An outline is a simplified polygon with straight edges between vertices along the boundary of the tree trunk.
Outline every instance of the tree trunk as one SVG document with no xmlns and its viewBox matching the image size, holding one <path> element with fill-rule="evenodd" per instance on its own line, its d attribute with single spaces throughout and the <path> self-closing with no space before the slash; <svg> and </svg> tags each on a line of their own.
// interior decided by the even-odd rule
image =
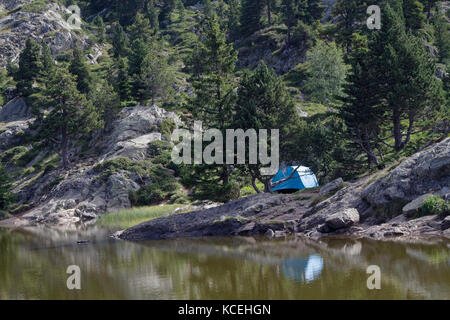
<svg viewBox="0 0 450 320">
<path fill-rule="evenodd" d="M 291 43 L 291 26 L 288 26 L 288 34 L 287 45 L 288 47 Z"/>
<path fill-rule="evenodd" d="M 225 185 L 229 183 L 229 174 L 230 176 L 229 172 L 228 167 L 229 166 L 225 165 L 223 167 L 222 175 L 222 179 L 223 185 Z"/>
<path fill-rule="evenodd" d="M 402 149 L 402 137 L 401 126 L 400 111 L 398 107 L 396 106 L 393 111 L 393 123 L 394 129 L 393 127 L 394 133 L 395 145 L 394 145 L 396 153 Z"/>
<path fill-rule="evenodd" d="M 252 175 L 252 182 L 251 180 L 252 186 L 254 189 L 258 194 L 261 193 L 261 192 L 257 186 L 256 183 L 256 177 Z"/>
<path fill-rule="evenodd" d="M 61 146 L 62 164 L 64 169 L 68 169 L 68 147 L 67 128 L 64 124 L 61 129 Z"/>
<path fill-rule="evenodd" d="M 268 1 L 267 6 L 267 14 L 268 20 L 268 24 L 270 27 L 272 23 L 271 20 L 271 8 L 270 1 Z"/>
<path fill-rule="evenodd" d="M 264 192 L 266 193 L 270 193 L 272 192 L 272 188 L 271 179 L 266 179 L 263 181 L 264 185 Z"/>
<path fill-rule="evenodd" d="M 371 167 L 371 163 L 373 163 L 378 166 L 379 163 L 377 158 L 374 152 L 373 151 L 370 141 L 370 137 L 367 129 L 365 129 L 364 134 L 364 140 L 365 150 L 368 157 L 368 165 L 369 169 Z"/>
</svg>

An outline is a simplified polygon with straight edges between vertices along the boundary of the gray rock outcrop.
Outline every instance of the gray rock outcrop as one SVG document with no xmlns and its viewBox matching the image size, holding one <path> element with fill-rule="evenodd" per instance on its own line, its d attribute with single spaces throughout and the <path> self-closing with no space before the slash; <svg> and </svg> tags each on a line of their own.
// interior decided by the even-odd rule
<svg viewBox="0 0 450 320">
<path fill-rule="evenodd" d="M 449 168 L 450 152 L 449 147 L 450 139 L 446 139 L 412 156 L 391 171 L 379 172 L 374 176 L 366 177 L 352 183 L 347 183 L 334 194 L 314 205 L 314 201 L 305 200 L 308 196 L 261 194 L 242 199 L 208 210 L 196 211 L 152 220 L 126 230 L 120 234 L 121 239 L 134 240 L 161 239 L 183 237 L 218 236 L 259 234 L 282 235 L 288 233 L 294 233 L 310 237 L 320 237 L 326 235 L 350 235 L 358 237 L 367 237 L 379 239 L 397 237 L 412 239 L 423 236 L 442 236 L 450 238 L 450 231 L 448 219 L 437 216 L 427 216 L 412 220 L 402 212 L 402 207 L 387 221 L 379 221 L 376 210 L 381 206 L 390 206 L 389 199 L 395 199 L 393 190 L 401 191 L 398 196 L 403 201 L 411 201 L 429 191 L 431 186 L 435 194 L 445 193 L 449 176 Z M 316 195 L 316 199 L 322 199 L 321 195 Z"/>
<path fill-rule="evenodd" d="M 424 201 L 433 195 L 432 193 L 428 193 L 426 194 L 421 196 L 415 199 L 406 205 L 402 208 L 402 213 L 409 217 L 418 212 L 422 205 Z"/>
<path fill-rule="evenodd" d="M 450 137 L 443 141 L 432 146 L 408 158 L 384 177 L 371 185 L 362 192 L 362 197 L 374 207 L 385 205 L 396 199 L 411 201 L 428 192 L 438 191 L 450 185 Z"/>
<path fill-rule="evenodd" d="M 86 37 L 79 36 L 71 31 L 71 26 L 64 18 L 65 15 L 70 14 L 69 10 L 63 6 L 51 2 L 43 7 L 46 9 L 35 11 L 29 11 L 18 8 L 23 5 L 32 3 L 32 0 L 0 0 L 0 67 L 4 69 L 9 59 L 14 63 L 18 61 L 19 55 L 25 45 L 26 40 L 31 37 L 39 43 L 46 42 L 54 56 L 72 48 L 74 42 L 76 39 L 81 46 L 87 47 Z M 5 16 L 1 14 L 6 12 Z"/>
<path fill-rule="evenodd" d="M 329 229 L 334 230 L 336 230 L 350 227 L 359 222 L 360 217 L 358 211 L 354 208 L 350 208 L 342 211 L 329 216 L 326 220 L 325 223 Z"/>
<path fill-rule="evenodd" d="M 335 191 L 342 187 L 344 184 L 344 182 L 342 178 L 338 178 L 338 179 L 332 181 L 321 188 L 319 193 L 320 195 L 324 195 L 330 192 Z"/>
<path fill-rule="evenodd" d="M 10 122 L 29 119 L 31 116 L 31 108 L 28 106 L 23 98 L 14 98 L 2 107 L 0 107 L 0 122 Z"/>
<path fill-rule="evenodd" d="M 31 222 L 54 224 L 69 224 L 94 219 L 97 215 L 130 207 L 130 192 L 139 190 L 147 181 L 137 175 L 124 170 L 119 170 L 110 174 L 106 177 L 95 168 L 104 161 L 112 160 L 118 157 L 127 157 L 134 160 L 144 160 L 149 159 L 149 142 L 162 138 L 160 124 L 165 120 L 170 118 L 177 124 L 181 124 L 179 118 L 174 114 L 156 106 L 148 107 L 137 106 L 135 107 L 125 108 L 113 125 L 113 130 L 101 144 L 96 146 L 100 151 L 99 157 L 80 164 L 73 168 L 69 172 L 53 171 L 35 179 L 31 184 L 27 180 L 18 182 L 14 191 L 17 193 L 20 203 L 35 205 L 32 209 L 25 213 L 21 218 Z"/>
</svg>

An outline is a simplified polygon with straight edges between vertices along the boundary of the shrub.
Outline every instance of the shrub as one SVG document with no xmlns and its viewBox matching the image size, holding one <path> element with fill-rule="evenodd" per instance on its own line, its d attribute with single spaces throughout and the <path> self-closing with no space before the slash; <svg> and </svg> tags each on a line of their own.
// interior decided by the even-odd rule
<svg viewBox="0 0 450 320">
<path fill-rule="evenodd" d="M 179 188 L 179 185 L 174 177 L 169 170 L 159 167 L 153 167 L 151 178 L 152 182 L 135 192 L 131 192 L 130 197 L 133 206 L 143 206 L 160 203 L 162 201 L 168 199 L 173 195 L 174 195 Z"/>
<path fill-rule="evenodd" d="M 418 212 L 418 216 L 437 215 L 444 217 L 450 214 L 450 203 L 446 201 L 438 196 L 431 196 L 426 199 L 422 204 Z"/>
<path fill-rule="evenodd" d="M 171 153 L 172 147 L 169 142 L 165 141 L 158 140 L 150 143 L 149 144 L 149 154 L 152 158 L 152 162 L 156 164 L 160 164 L 167 167 L 171 161 Z"/>
<path fill-rule="evenodd" d="M 176 129 L 176 124 L 174 120 L 170 118 L 167 118 L 161 122 L 160 125 L 160 130 L 163 135 L 169 140 L 171 139 L 172 132 Z"/>
</svg>

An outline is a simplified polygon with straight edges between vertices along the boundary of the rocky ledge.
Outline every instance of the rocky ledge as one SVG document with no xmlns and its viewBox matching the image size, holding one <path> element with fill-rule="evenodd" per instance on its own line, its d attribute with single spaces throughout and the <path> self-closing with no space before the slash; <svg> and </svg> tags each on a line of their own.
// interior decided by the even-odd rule
<svg viewBox="0 0 450 320">
<path fill-rule="evenodd" d="M 151 177 L 141 176 L 122 167 L 107 173 L 103 167 L 109 162 L 123 159 L 131 161 L 147 161 L 151 159 L 152 148 L 151 143 L 155 141 L 169 141 L 160 128 L 165 121 L 169 120 L 176 126 L 180 125 L 181 121 L 175 113 L 167 111 L 154 105 L 150 107 L 139 106 L 124 108 L 112 125 L 110 131 L 93 138 L 90 148 L 98 150 L 100 156 L 80 158 L 67 172 L 60 168 L 27 175 L 20 179 L 14 181 L 14 191 L 17 196 L 17 201 L 24 209 L 18 219 L 14 219 L 15 223 L 20 225 L 40 223 L 62 225 L 68 225 L 80 222 L 93 221 L 99 214 L 131 207 L 130 192 L 138 190 L 150 182 Z M 0 114 L 0 119 L 11 121 L 0 127 L 3 131 L 0 135 L 0 152 L 14 145 L 18 135 L 17 131 L 28 130 L 28 124 L 33 121 L 29 116 L 27 107 L 19 108 L 23 104 L 20 98 L 9 103 L 17 108 L 2 107 Z M 43 150 L 27 165 L 27 169 L 47 155 L 48 150 Z M 69 151 L 72 155 L 79 154 L 80 150 L 75 147 Z M 9 112 L 10 108 L 16 112 Z"/>
<path fill-rule="evenodd" d="M 342 235 L 380 239 L 388 238 L 409 239 L 434 236 L 450 238 L 450 216 L 445 217 L 449 212 L 439 215 L 429 215 L 416 218 L 414 214 L 426 198 L 431 195 L 438 196 L 448 202 L 450 198 L 450 137 L 408 158 L 394 169 L 380 172 L 352 183 L 344 183 L 341 179 L 323 187 L 320 193 L 304 192 L 292 195 L 260 194 L 241 199 L 216 207 L 205 210 L 173 215 L 145 222 L 124 231 L 117 236 L 122 239 L 135 241 L 187 237 L 246 235 L 265 234 L 271 236 L 291 234 L 299 234 L 314 238 L 328 236 Z"/>
</svg>

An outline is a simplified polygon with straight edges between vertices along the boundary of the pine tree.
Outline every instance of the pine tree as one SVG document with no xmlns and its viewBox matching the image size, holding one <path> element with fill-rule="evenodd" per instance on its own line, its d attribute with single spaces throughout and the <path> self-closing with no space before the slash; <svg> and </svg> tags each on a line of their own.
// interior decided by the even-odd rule
<svg viewBox="0 0 450 320">
<path fill-rule="evenodd" d="M 149 42 L 150 38 L 153 33 L 151 29 L 151 25 L 149 19 L 144 16 L 143 14 L 139 13 L 137 13 L 134 22 L 131 26 L 128 27 L 128 32 L 130 36 L 130 40 L 132 43 L 136 40 L 141 39 L 145 42 Z"/>
<path fill-rule="evenodd" d="M 355 149 L 366 154 L 369 168 L 372 164 L 379 165 L 379 160 L 374 149 L 378 146 L 377 136 L 383 119 L 384 110 L 378 106 L 379 102 L 382 98 L 378 90 L 377 81 L 378 76 L 372 65 L 370 58 L 368 46 L 366 37 L 359 35 L 357 41 L 353 40 L 352 54 L 349 59 L 352 66 L 351 70 L 344 85 L 344 91 L 345 95 L 340 98 L 343 103 L 338 109 L 340 118 L 345 122 L 346 126 L 347 137 L 352 143 Z"/>
<path fill-rule="evenodd" d="M 75 42 L 73 49 L 73 56 L 70 62 L 69 70 L 72 74 L 76 76 L 77 88 L 82 94 L 87 94 L 91 91 L 93 83 L 93 77 L 88 66 L 85 61 L 85 58 L 83 52 Z"/>
<path fill-rule="evenodd" d="M 6 173 L 6 171 L 2 164 L 0 162 L 0 218 L 1 216 L 2 211 L 7 211 L 10 205 L 12 196 L 10 191 L 11 189 L 11 185 L 10 180 Z"/>
<path fill-rule="evenodd" d="M 441 99 L 440 86 L 434 75 L 435 71 L 435 65 L 432 59 L 425 50 L 422 40 L 410 33 L 406 33 L 404 21 L 400 13 L 392 8 L 398 8 L 398 2 L 393 0 L 392 4 L 387 4 L 383 11 L 384 22 L 381 31 L 373 34 L 369 46 L 372 63 L 372 67 L 376 70 L 378 77 L 378 92 L 384 93 L 380 102 L 385 110 L 386 116 L 391 121 L 386 123 L 387 130 L 391 131 L 392 135 L 388 133 L 388 137 L 380 137 L 380 142 L 387 146 L 391 147 L 397 152 L 401 150 L 409 143 L 417 121 L 422 118 L 432 113 Z M 395 140 L 393 145 L 388 143 L 390 135 Z"/>
<path fill-rule="evenodd" d="M 44 106 L 52 106 L 52 110 L 43 119 L 40 129 L 41 136 L 46 138 L 49 142 L 59 144 L 59 147 L 63 166 L 66 170 L 69 166 L 69 150 L 70 144 L 73 139 L 81 134 L 86 134 L 93 130 L 99 126 L 98 114 L 91 102 L 87 101 L 86 97 L 77 90 L 76 77 L 69 72 L 66 68 L 58 68 L 53 78 L 42 93 L 42 100 L 41 104 Z"/>
<path fill-rule="evenodd" d="M 287 25 L 287 45 L 291 44 L 291 32 L 293 27 L 296 26 L 299 20 L 303 22 L 308 25 L 312 24 L 321 18 L 323 14 L 325 8 L 321 4 L 321 0 L 282 0 L 281 9 L 283 22 Z"/>
<path fill-rule="evenodd" d="M 114 81 L 114 88 L 119 97 L 120 101 L 123 103 L 130 101 L 131 97 L 131 90 L 132 88 L 129 74 L 128 73 L 129 67 L 126 58 L 120 58 L 116 61 L 115 68 L 118 72 Z"/>
<path fill-rule="evenodd" d="M 422 3 L 418 0 L 403 0 L 403 11 L 407 30 L 412 30 L 414 31 L 420 29 L 424 25 L 426 18 L 425 14 L 423 13 L 424 7 Z"/>
<path fill-rule="evenodd" d="M 450 63 L 450 24 L 447 20 L 443 12 L 438 12 L 435 16 L 433 20 L 434 29 L 435 33 L 435 42 L 439 52 L 439 62 L 447 64 Z"/>
<path fill-rule="evenodd" d="M 149 0 L 146 2 L 146 6 L 144 10 L 146 18 L 147 18 L 150 23 L 151 28 L 154 30 L 154 33 L 157 33 L 159 29 L 159 14 L 158 9 L 157 9 L 155 4 L 155 0 Z"/>
<path fill-rule="evenodd" d="M 41 61 L 42 67 L 41 74 L 39 80 L 42 84 L 46 84 L 50 79 L 53 75 L 55 68 L 56 68 L 55 61 L 48 46 L 45 42 L 43 42 L 41 48 Z"/>
<path fill-rule="evenodd" d="M 262 0 L 243 0 L 242 2 L 240 23 L 241 25 L 241 31 L 244 36 L 250 35 L 257 31 L 262 27 L 261 20 L 263 9 L 263 4 Z"/>
<path fill-rule="evenodd" d="M 93 22 L 94 24 L 97 28 L 97 32 L 100 43 L 101 43 L 105 42 L 106 38 L 106 33 L 105 24 L 102 17 L 98 15 L 99 16 L 96 16 Z"/>
<path fill-rule="evenodd" d="M 242 130 L 254 129 L 281 128 L 281 133 L 280 141 L 285 141 L 288 136 L 287 130 L 292 120 L 296 118 L 295 106 L 280 77 L 277 76 L 273 70 L 269 70 L 263 62 L 255 71 L 245 73 L 239 84 L 237 101 L 234 107 L 234 111 L 233 126 L 237 129 L 244 129 Z M 257 164 L 247 164 L 246 168 L 252 178 L 252 184 L 256 191 L 259 192 L 255 182 L 256 179 L 265 185 L 265 192 L 271 192 L 271 181 L 273 176 L 263 176 L 260 169 L 265 166 L 259 163 Z M 267 147 L 270 153 L 270 139 Z"/>
<path fill-rule="evenodd" d="M 95 83 L 95 84 L 90 95 L 90 100 L 93 104 L 95 112 L 98 113 L 98 119 L 100 120 L 97 124 L 105 130 L 103 131 L 108 131 L 117 115 L 121 109 L 121 102 L 119 96 L 112 86 L 104 79 L 101 79 Z"/>
<path fill-rule="evenodd" d="M 297 0 L 282 0 L 282 3 L 281 8 L 283 21 L 287 27 L 287 44 L 290 45 L 291 43 L 291 33 L 292 29 L 297 23 L 299 15 L 299 11 L 297 5 Z"/>
<path fill-rule="evenodd" d="M 335 5 L 332 12 L 333 17 L 337 20 L 335 26 L 337 42 L 343 45 L 347 53 L 350 53 L 351 41 L 354 33 L 359 33 L 365 26 L 364 21 L 366 18 L 366 10 L 368 6 L 365 1 L 357 0 L 339 0 Z"/>
<path fill-rule="evenodd" d="M 202 28 L 202 34 L 204 38 L 195 52 L 196 57 L 191 60 L 196 61 L 203 61 L 203 65 L 198 70 L 193 84 L 194 88 L 195 96 L 190 102 L 190 106 L 192 113 L 195 117 L 203 122 L 205 128 L 215 128 L 220 130 L 224 130 L 229 127 L 231 118 L 231 109 L 234 96 L 233 92 L 234 84 L 234 70 L 237 59 L 237 53 L 233 48 L 232 44 L 227 43 L 225 31 L 221 29 L 217 17 L 213 15 L 206 20 Z M 231 172 L 229 166 L 223 165 L 219 174 L 215 169 L 215 175 L 220 177 L 223 186 L 228 185 Z"/>
<path fill-rule="evenodd" d="M 233 74 L 237 57 L 237 53 L 233 48 L 232 44 L 227 43 L 225 32 L 221 30 L 216 16 L 212 16 L 206 20 L 202 30 L 202 35 L 206 38 L 200 43 L 198 51 L 195 54 L 203 63 L 194 82 L 194 87 L 196 95 L 193 101 L 193 112 L 197 115 L 211 127 L 220 128 L 224 128 L 226 116 L 228 111 L 226 104 L 226 100 L 233 88 L 234 79 Z"/>
<path fill-rule="evenodd" d="M 40 46 L 33 40 L 30 37 L 26 42 L 24 50 L 21 53 L 19 57 L 19 67 L 16 74 L 17 88 L 22 95 L 26 97 L 32 93 L 33 85 L 41 73 L 42 69 L 42 64 L 40 50 Z"/>
<path fill-rule="evenodd" d="M 311 24 L 316 21 L 322 19 L 324 11 L 325 11 L 325 6 L 322 5 L 322 0 L 306 0 L 306 9 L 303 10 L 301 16 L 301 20 L 307 24 Z"/>
<path fill-rule="evenodd" d="M 229 2 L 227 15 L 228 17 L 228 29 L 232 37 L 234 38 L 238 36 L 240 31 L 240 22 L 241 8 L 240 1 L 238 0 L 230 0 Z"/>
<path fill-rule="evenodd" d="M 427 13 L 427 19 L 429 20 L 431 18 L 431 14 L 432 8 L 440 1 L 438 0 L 424 0 L 420 1 L 424 4 L 424 8 L 426 13 Z"/>
<path fill-rule="evenodd" d="M 273 12 L 276 7 L 277 3 L 277 0 L 262 0 L 266 10 L 267 22 L 269 26 L 272 25 L 272 16 Z"/>
<path fill-rule="evenodd" d="M 174 77 L 166 58 L 162 52 L 161 47 L 154 45 L 154 47 L 144 59 L 142 63 L 140 73 L 136 75 L 136 79 L 135 82 L 138 83 L 139 89 L 139 98 L 142 106 L 145 99 L 151 98 L 151 104 L 154 105 L 156 98 L 162 98 L 164 101 L 171 94 L 174 81 Z"/>
<path fill-rule="evenodd" d="M 134 97 L 140 97 L 140 84 L 139 77 L 141 73 L 144 59 L 146 58 L 150 51 L 149 45 L 142 39 L 138 39 L 132 42 L 132 48 L 131 52 L 129 56 L 129 70 L 128 74 L 133 78 L 132 84 L 133 88 L 132 92 Z M 140 101 L 141 103 L 144 101 Z"/>
<path fill-rule="evenodd" d="M 112 38 L 112 46 L 113 54 L 114 58 L 123 57 L 127 56 L 129 50 L 128 48 L 129 40 L 127 36 L 124 31 L 123 27 L 118 23 L 115 26 Z"/>
</svg>

